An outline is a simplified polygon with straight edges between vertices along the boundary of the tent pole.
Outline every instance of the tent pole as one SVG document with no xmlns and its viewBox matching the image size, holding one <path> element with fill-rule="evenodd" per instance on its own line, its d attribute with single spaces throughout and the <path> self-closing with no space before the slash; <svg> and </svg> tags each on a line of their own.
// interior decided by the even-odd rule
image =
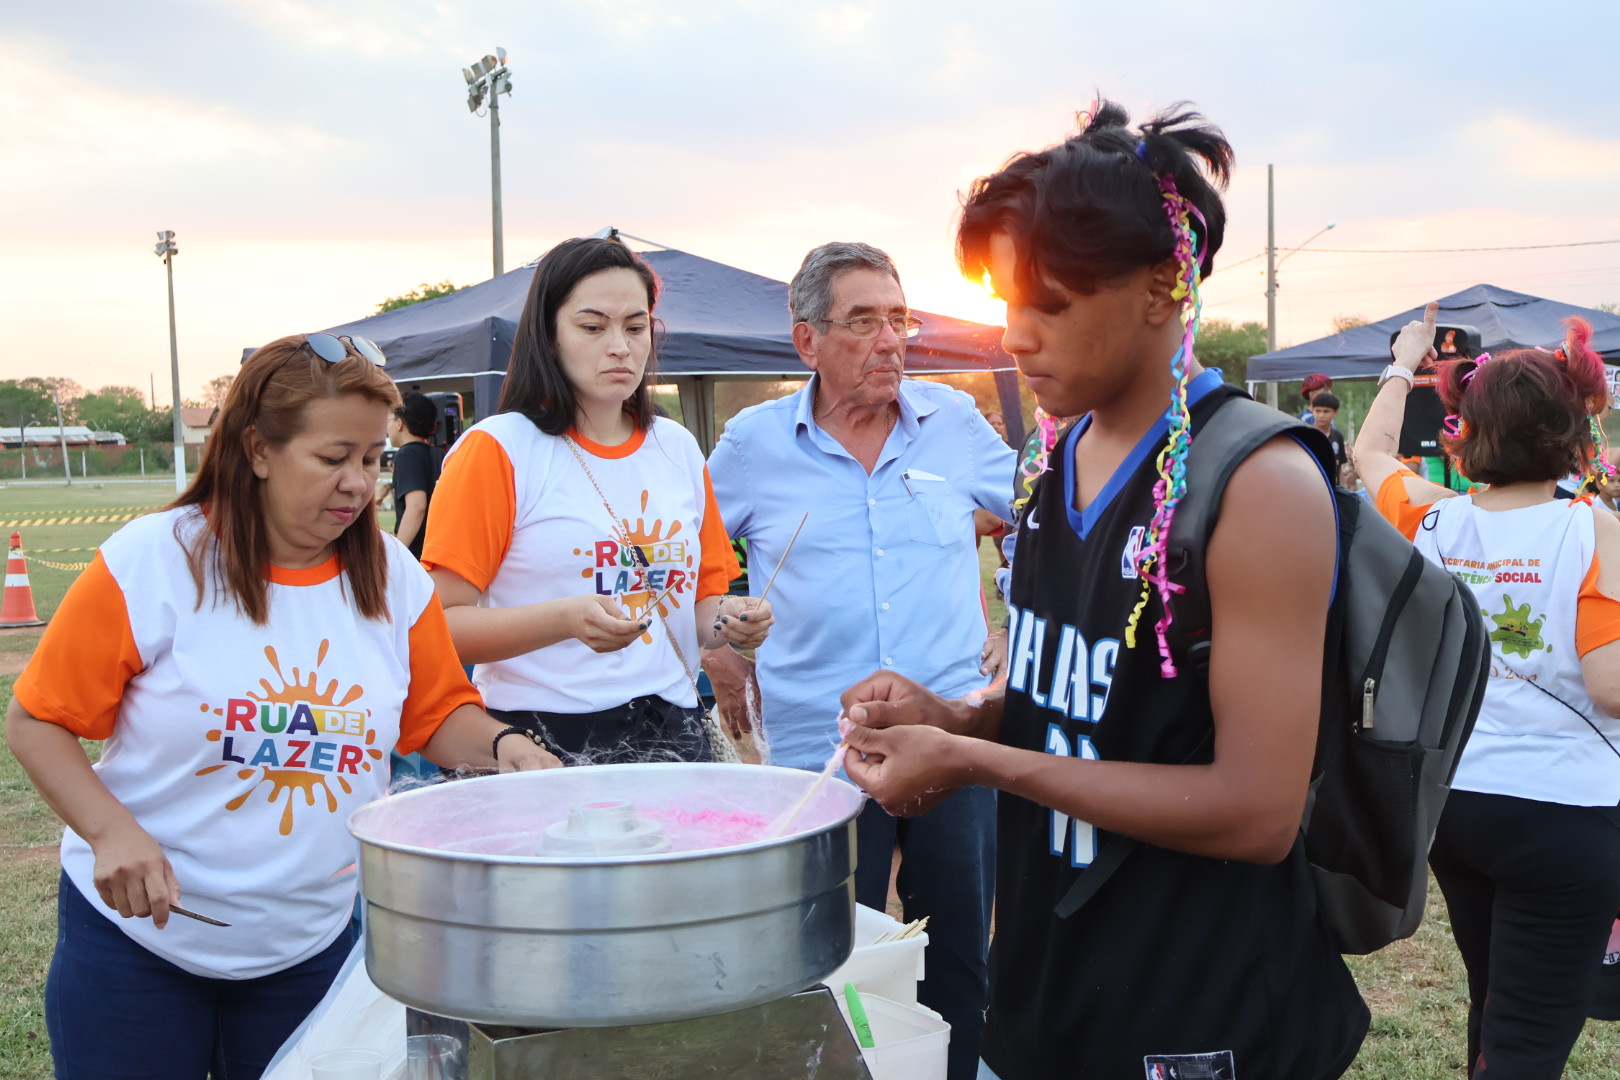
<svg viewBox="0 0 1620 1080">
<path fill-rule="evenodd" d="M 708 376 L 666 376 L 664 381 L 673 382 L 676 386 L 679 394 L 685 427 L 694 435 L 705 457 L 711 452 L 716 442 L 714 415 L 714 381 Z"/>
<path fill-rule="evenodd" d="M 473 389 L 474 421 L 480 421 L 495 414 L 498 409 L 504 378 L 501 374 L 489 373 L 480 373 L 472 376 Z"/>
<path fill-rule="evenodd" d="M 717 442 L 715 398 L 716 382 L 712 377 L 699 376 L 697 380 L 698 396 L 701 402 L 700 419 L 700 444 L 706 456 L 713 450 Z"/>
<path fill-rule="evenodd" d="M 997 390 L 1006 431 L 1005 440 L 1015 449 L 1021 449 L 1026 437 L 1022 412 L 1022 403 L 1017 371 L 997 370 L 992 373 Z"/>
</svg>

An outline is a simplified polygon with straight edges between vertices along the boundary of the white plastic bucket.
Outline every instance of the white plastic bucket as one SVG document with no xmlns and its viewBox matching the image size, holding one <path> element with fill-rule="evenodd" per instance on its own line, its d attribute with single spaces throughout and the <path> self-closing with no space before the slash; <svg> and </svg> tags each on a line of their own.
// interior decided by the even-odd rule
<svg viewBox="0 0 1620 1080">
<path fill-rule="evenodd" d="M 924 954 L 928 939 L 925 932 L 902 941 L 888 941 L 874 945 L 879 937 L 902 929 L 902 924 L 880 911 L 857 905 L 855 923 L 855 947 L 848 961 L 824 982 L 837 995 L 842 995 L 844 984 L 852 982 L 863 995 L 871 994 L 900 1004 L 913 1005 L 917 1003 L 917 983 L 924 978 Z"/>
<path fill-rule="evenodd" d="M 860 1050 L 873 1080 L 943 1080 L 946 1076 L 950 1026 L 936 1013 L 920 1005 L 899 1003 L 884 998 L 862 993 L 861 998 L 875 1046 Z M 849 1024 L 848 1005 L 840 991 L 836 995 L 845 1019 Z"/>
</svg>

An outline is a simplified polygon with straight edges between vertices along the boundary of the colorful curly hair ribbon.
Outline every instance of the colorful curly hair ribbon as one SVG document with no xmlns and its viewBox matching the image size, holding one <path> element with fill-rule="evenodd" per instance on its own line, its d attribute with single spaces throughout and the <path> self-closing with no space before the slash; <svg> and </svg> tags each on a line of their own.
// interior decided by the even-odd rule
<svg viewBox="0 0 1620 1080">
<path fill-rule="evenodd" d="M 1201 270 L 1197 237 L 1191 225 L 1194 218 L 1204 225 L 1202 213 L 1178 191 L 1171 175 L 1158 175 L 1160 193 L 1176 240 L 1175 253 L 1179 268 L 1173 299 L 1186 302 L 1190 308 L 1181 345 L 1170 363 L 1174 384 L 1171 391 L 1166 444 L 1155 461 L 1159 477 L 1154 488 L 1155 512 L 1148 526 L 1135 564 L 1143 583 L 1142 594 L 1128 620 L 1125 635 L 1127 647 L 1134 648 L 1140 619 L 1151 594 L 1156 591 L 1163 611 L 1154 628 L 1161 659 L 1161 676 L 1175 678 L 1176 670 L 1168 640 L 1168 630 L 1172 622 L 1172 595 L 1185 589 L 1169 580 L 1167 547 L 1177 505 L 1186 494 L 1186 465 L 1191 443 L 1191 420 L 1188 402 L 1188 366 L 1192 358 L 1201 318 Z M 1137 156 L 1146 162 L 1145 144 L 1138 143 Z"/>
<path fill-rule="evenodd" d="M 1610 462 L 1606 435 L 1597 414 L 1589 411 L 1588 417 L 1592 451 L 1592 456 L 1588 464 L 1588 475 L 1599 483 L 1613 482 L 1617 474 L 1615 467 Z"/>
</svg>

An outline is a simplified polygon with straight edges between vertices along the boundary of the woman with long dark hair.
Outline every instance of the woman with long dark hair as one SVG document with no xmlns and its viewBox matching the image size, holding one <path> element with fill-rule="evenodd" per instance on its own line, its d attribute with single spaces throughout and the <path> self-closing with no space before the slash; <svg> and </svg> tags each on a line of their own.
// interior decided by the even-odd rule
<svg viewBox="0 0 1620 1080">
<path fill-rule="evenodd" d="M 1575 318 L 1560 349 L 1521 349 L 1440 363 L 1438 389 L 1448 413 L 1441 442 L 1461 473 L 1485 487 L 1466 496 L 1416 476 L 1396 459 L 1405 399 L 1419 365 L 1435 359 L 1435 303 L 1422 320 L 1408 323 L 1392 346 L 1393 359 L 1356 442 L 1356 461 L 1379 509 L 1430 558 L 1468 583 L 1482 609 L 1491 649 L 1491 670 L 1478 720 L 1460 760 L 1429 856 L 1469 978 L 1468 1065 L 1470 1077 L 1557 1078 L 1581 1029 L 1620 892 L 1620 599 L 1620 522 L 1581 499 L 1558 498 L 1556 486 L 1570 472 L 1612 478 L 1598 419 L 1609 399 L 1602 360 L 1589 346 L 1590 326 Z"/>
<path fill-rule="evenodd" d="M 457 664 L 433 585 L 404 546 L 378 529 L 371 502 L 389 415 L 400 399 L 373 344 L 319 334 L 278 339 L 253 353 L 232 384 L 193 484 L 172 506 L 128 524 L 104 544 L 67 594 L 14 690 L 6 724 L 7 744 L 64 822 L 57 945 L 46 987 L 46 1019 L 59 1080 L 254 1078 L 323 996 L 354 944 L 355 846 L 345 827 L 350 812 L 388 790 L 388 750 L 418 751 L 437 764 L 527 769 L 558 765 L 557 759 L 520 739 L 505 739 Z M 182 902 L 218 923 L 172 917 Z M 93 767 L 79 739 L 106 740 Z"/>
<path fill-rule="evenodd" d="M 695 686 L 701 652 L 728 642 L 748 649 L 762 642 L 772 621 L 768 603 L 724 594 L 738 570 L 696 439 L 677 423 L 655 415 L 651 397 L 657 280 L 648 266 L 616 238 L 566 240 L 540 259 L 517 330 L 498 414 L 470 427 L 448 457 L 430 511 L 423 557 L 443 598 L 456 647 L 494 713 L 574 763 L 660 758 L 713 759 Z"/>
</svg>

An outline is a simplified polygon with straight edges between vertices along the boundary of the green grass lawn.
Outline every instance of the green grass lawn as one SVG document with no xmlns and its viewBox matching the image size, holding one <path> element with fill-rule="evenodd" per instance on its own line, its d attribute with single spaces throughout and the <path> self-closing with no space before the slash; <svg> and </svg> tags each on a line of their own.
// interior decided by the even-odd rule
<svg viewBox="0 0 1620 1080">
<path fill-rule="evenodd" d="M 93 516 L 111 511 L 130 514 L 162 505 L 174 497 L 172 484 L 99 481 L 93 477 L 75 481 L 73 487 L 0 485 L 0 522 L 58 517 Z M 89 523 L 0 527 L 0 542 L 9 542 L 10 533 L 19 532 L 25 552 L 30 555 L 29 574 L 36 608 L 41 618 L 49 618 L 79 571 L 54 568 L 46 563 L 65 565 L 88 563 L 95 549 L 125 522 Z M 20 634 L 0 634 L 0 654 L 32 651 L 34 636 Z"/>
<path fill-rule="evenodd" d="M 44 979 L 55 937 L 56 845 L 61 829 L 8 751 L 0 748 L 0 909 L 6 916 L 0 927 L 0 1080 L 35 1080 L 51 1073 L 42 1007 Z M 1370 1080 L 1453 1080 L 1463 1074 L 1466 997 L 1464 975 L 1437 891 L 1431 888 L 1428 917 L 1415 936 L 1369 957 L 1350 957 L 1351 968 L 1374 1014 L 1370 1033 L 1349 1075 Z M 172 489 L 161 485 L 108 485 L 100 489 L 79 483 L 72 488 L 0 488 L 0 520 L 53 511 L 160 504 L 172 498 Z M 1589 1021 L 1565 1072 L 1571 1080 L 1609 1080 L 1620 1075 L 1620 1025 Z M 23 531 L 28 548 L 93 546 L 105 540 L 118 525 L 36 526 Z M 30 572 L 37 605 L 45 618 L 53 611 L 74 574 L 33 567 Z M 997 561 L 992 544 L 983 543 L 979 551 L 992 627 L 1005 623 L 1005 607 L 996 595 L 990 578 Z M 31 650 L 36 634 L 0 633 L 0 652 Z M 12 677 L 0 676 L 0 705 L 9 704 Z M 87 553 L 45 557 L 57 562 L 85 561 Z M 392 528 L 392 514 L 383 514 L 383 528 Z M 1221 988 L 1211 992 L 1241 992 L 1241 988 Z"/>
<path fill-rule="evenodd" d="M 37 795 L 14 757 L 0 749 L 0 910 L 6 913 L 0 935 L 0 1080 L 33 1080 L 50 1075 L 50 1061 L 43 1014 L 43 992 L 46 970 L 54 946 L 56 917 L 55 902 L 59 869 L 56 850 L 62 826 Z M 12 677 L 0 675 L 0 702 L 9 703 Z"/>
</svg>

